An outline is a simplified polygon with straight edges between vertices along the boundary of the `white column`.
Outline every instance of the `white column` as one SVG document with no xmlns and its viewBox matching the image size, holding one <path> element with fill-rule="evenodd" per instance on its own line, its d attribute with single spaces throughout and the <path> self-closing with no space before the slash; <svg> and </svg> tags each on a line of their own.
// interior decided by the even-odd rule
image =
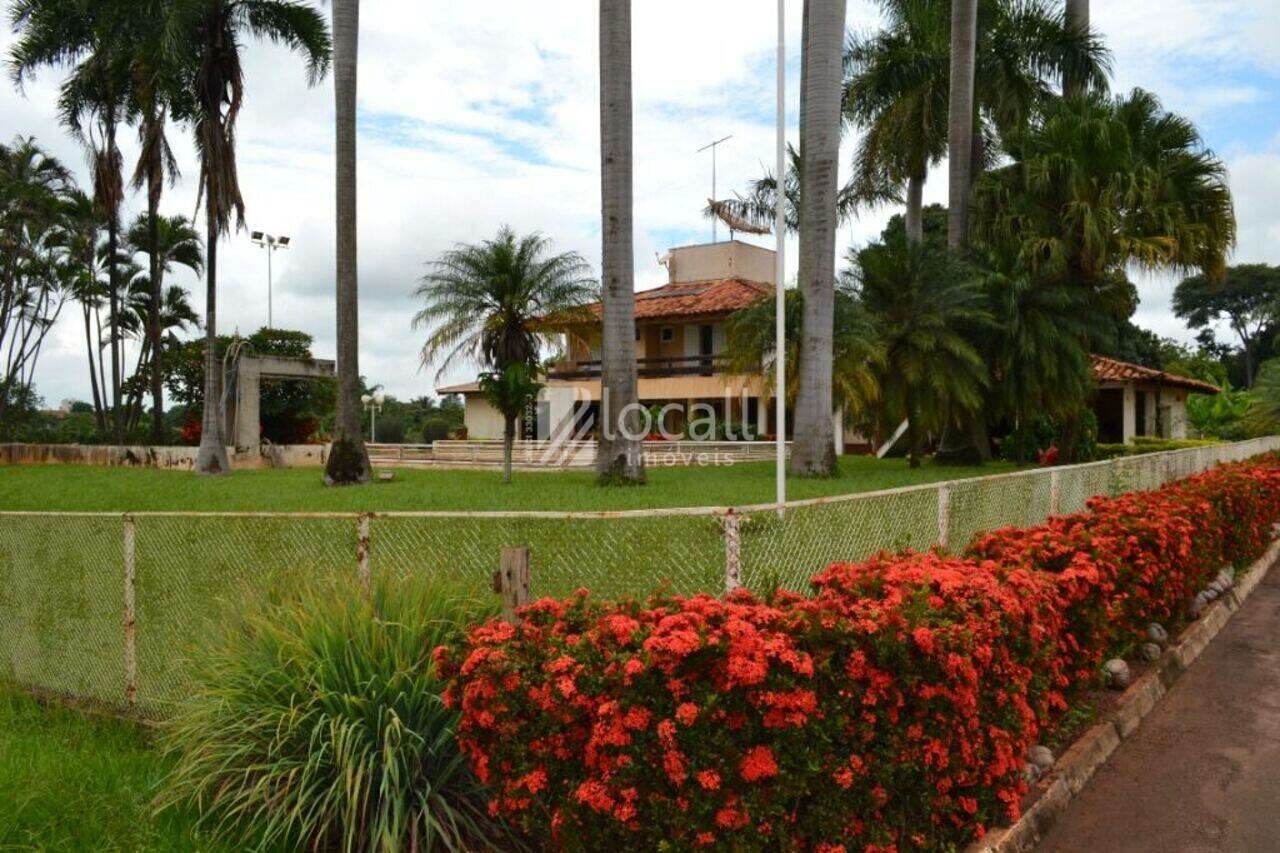
<svg viewBox="0 0 1280 853">
<path fill-rule="evenodd" d="M 1136 390 L 1132 382 L 1126 382 L 1123 387 L 1123 432 L 1122 441 L 1129 444 L 1136 435 L 1137 423 L 1137 399 Z"/>
</svg>

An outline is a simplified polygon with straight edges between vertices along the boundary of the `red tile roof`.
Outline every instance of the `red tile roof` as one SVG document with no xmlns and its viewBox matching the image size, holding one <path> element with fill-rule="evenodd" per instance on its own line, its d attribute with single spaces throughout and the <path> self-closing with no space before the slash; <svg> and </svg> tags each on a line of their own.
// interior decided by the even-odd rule
<svg viewBox="0 0 1280 853">
<path fill-rule="evenodd" d="M 773 287 L 767 284 L 736 279 L 727 279 L 701 282 L 670 284 L 635 294 L 635 316 L 637 321 L 672 319 L 711 318 L 729 315 L 773 293 Z M 594 317 L 599 318 L 602 312 L 601 304 L 597 303 L 587 307 Z"/>
<path fill-rule="evenodd" d="M 1094 379 L 1098 382 L 1124 382 L 1131 381 L 1155 384 L 1182 389 L 1203 394 L 1218 394 L 1220 390 L 1215 386 L 1201 381 L 1094 354 L 1091 358 Z"/>
</svg>

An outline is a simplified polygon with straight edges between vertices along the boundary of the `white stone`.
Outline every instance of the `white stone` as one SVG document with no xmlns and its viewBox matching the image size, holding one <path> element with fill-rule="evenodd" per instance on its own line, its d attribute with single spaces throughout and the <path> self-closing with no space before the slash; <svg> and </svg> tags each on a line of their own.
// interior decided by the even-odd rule
<svg viewBox="0 0 1280 853">
<path fill-rule="evenodd" d="M 1124 660 L 1117 658 L 1108 661 L 1103 668 L 1107 678 L 1109 687 L 1113 689 L 1122 690 L 1128 687 L 1132 678 L 1129 666 Z"/>
<path fill-rule="evenodd" d="M 1211 602 L 1216 600 L 1221 595 L 1217 588 L 1210 586 L 1200 594 L 1204 596 L 1207 602 Z"/>
<path fill-rule="evenodd" d="M 1033 785 L 1038 782 L 1042 775 L 1040 770 L 1034 763 L 1027 763 L 1024 768 L 1024 776 L 1029 784 Z"/>
<path fill-rule="evenodd" d="M 1167 645 L 1169 640 L 1168 632 L 1161 624 L 1153 622 L 1147 626 L 1146 636 L 1148 641 L 1159 645 L 1163 647 Z"/>
<path fill-rule="evenodd" d="M 1163 652 L 1162 647 L 1158 644 L 1154 642 L 1148 642 L 1143 644 L 1141 651 L 1144 659 L 1150 662 L 1155 662 L 1160 658 Z"/>
<path fill-rule="evenodd" d="M 1052 751 L 1047 747 L 1043 745 L 1037 745 L 1032 747 L 1028 752 L 1027 758 L 1030 763 L 1043 773 L 1051 769 L 1055 763 L 1055 757 Z"/>
<path fill-rule="evenodd" d="M 1204 593 L 1199 593 L 1194 598 L 1189 608 L 1189 614 L 1190 618 L 1195 619 L 1199 618 L 1205 608 L 1208 604 L 1210 600 Z"/>
</svg>

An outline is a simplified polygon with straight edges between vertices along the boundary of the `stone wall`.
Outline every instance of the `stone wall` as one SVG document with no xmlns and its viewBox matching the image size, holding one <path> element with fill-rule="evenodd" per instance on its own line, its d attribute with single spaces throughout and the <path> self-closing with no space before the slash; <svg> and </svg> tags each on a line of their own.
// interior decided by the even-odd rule
<svg viewBox="0 0 1280 853">
<path fill-rule="evenodd" d="M 189 471 L 194 465 L 198 448 L 179 447 L 11 444 L 2 444 L 0 448 L 0 464 L 18 465 L 23 464 L 86 465 L 110 467 L 142 467 Z M 328 445 L 307 445 L 264 446 L 261 451 L 242 451 L 228 450 L 233 467 L 242 469 L 312 467 L 322 467 L 327 459 Z"/>
</svg>

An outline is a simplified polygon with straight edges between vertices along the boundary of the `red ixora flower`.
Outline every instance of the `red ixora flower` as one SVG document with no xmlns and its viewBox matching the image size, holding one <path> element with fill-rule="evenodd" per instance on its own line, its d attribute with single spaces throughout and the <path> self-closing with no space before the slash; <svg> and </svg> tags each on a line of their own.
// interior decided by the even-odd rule
<svg viewBox="0 0 1280 853">
<path fill-rule="evenodd" d="M 756 746 L 747 751 L 741 761 L 739 767 L 742 778 L 748 782 L 755 782 L 774 777 L 778 774 L 779 769 L 771 749 L 766 746 Z"/>
</svg>

